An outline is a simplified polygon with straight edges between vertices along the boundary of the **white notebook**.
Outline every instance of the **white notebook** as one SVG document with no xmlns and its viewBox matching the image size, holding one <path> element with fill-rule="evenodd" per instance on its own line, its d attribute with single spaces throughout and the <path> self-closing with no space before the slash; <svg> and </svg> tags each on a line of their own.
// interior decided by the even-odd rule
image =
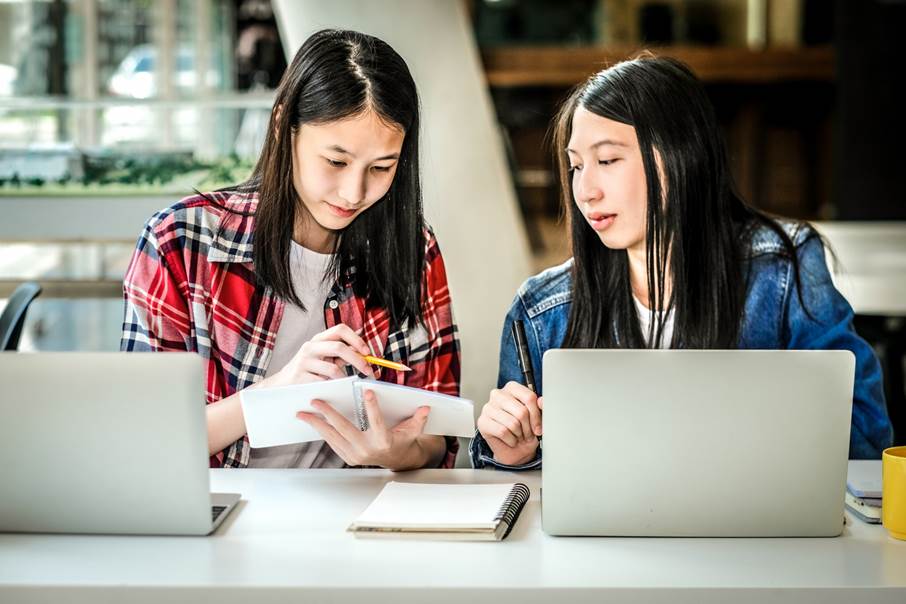
<svg viewBox="0 0 906 604">
<path fill-rule="evenodd" d="M 295 416 L 298 411 L 317 413 L 311 406 L 311 399 L 320 399 L 329 403 L 355 425 L 364 431 L 369 426 L 362 399 L 365 389 L 374 390 L 386 425 L 390 427 L 412 416 L 419 406 L 431 406 L 425 429 L 425 434 L 472 437 L 475 431 L 473 403 L 469 400 L 420 389 L 353 377 L 339 379 L 275 388 L 259 388 L 244 390 L 239 395 L 251 447 L 257 448 L 321 440 L 321 436 L 310 426 Z"/>
<path fill-rule="evenodd" d="M 881 460 L 849 460 L 848 464 L 847 483 L 847 490 L 855 496 L 861 498 L 881 498 L 882 494 L 882 464 Z"/>
<path fill-rule="evenodd" d="M 528 487 L 521 483 L 493 484 L 436 484 L 389 482 L 370 505 L 347 529 L 358 537 L 416 537 L 434 539 L 479 540 L 501 540 L 508 535 L 530 495 Z"/>
</svg>

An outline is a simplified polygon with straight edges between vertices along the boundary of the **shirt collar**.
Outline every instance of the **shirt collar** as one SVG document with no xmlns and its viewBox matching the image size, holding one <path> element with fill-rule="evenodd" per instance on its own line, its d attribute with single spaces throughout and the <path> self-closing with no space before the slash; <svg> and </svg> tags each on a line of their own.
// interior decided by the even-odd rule
<svg viewBox="0 0 906 604">
<path fill-rule="evenodd" d="M 235 263 L 251 263 L 253 259 L 254 244 L 253 240 L 254 226 L 254 214 L 257 204 L 257 195 L 250 196 L 231 194 L 228 198 L 219 200 L 224 207 L 207 254 L 208 261 L 212 262 Z"/>
</svg>

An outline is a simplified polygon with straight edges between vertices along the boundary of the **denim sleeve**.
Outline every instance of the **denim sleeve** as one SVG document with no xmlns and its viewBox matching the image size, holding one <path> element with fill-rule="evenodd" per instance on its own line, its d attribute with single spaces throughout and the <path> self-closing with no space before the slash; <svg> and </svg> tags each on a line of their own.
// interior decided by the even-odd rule
<svg viewBox="0 0 906 604">
<path fill-rule="evenodd" d="M 501 388 L 510 381 L 522 382 L 522 374 L 519 368 L 516 356 L 516 350 L 511 331 L 513 322 L 518 319 L 525 321 L 526 325 L 526 332 L 535 375 L 540 395 L 541 363 L 540 347 L 537 334 L 530 324 L 521 299 L 517 295 L 505 319 L 501 337 L 499 374 L 497 387 Z M 541 446 L 537 450 L 535 458 L 524 464 L 514 466 L 497 462 L 493 457 L 493 452 L 481 434 L 477 430 L 470 444 L 469 450 L 472 466 L 477 469 L 488 468 L 502 469 L 511 471 L 540 469 L 541 465 Z"/>
<path fill-rule="evenodd" d="M 784 326 L 786 347 L 790 349 L 813 349 L 848 350 L 854 353 L 856 362 L 849 455 L 851 459 L 880 459 L 881 451 L 892 444 L 892 430 L 886 408 L 880 363 L 871 346 L 855 332 L 853 325 L 853 309 L 834 285 L 826 264 L 823 244 L 819 237 L 811 237 L 798 248 L 801 278 L 801 292 L 791 271 L 788 277 L 791 281 L 786 306 L 786 320 Z"/>
</svg>

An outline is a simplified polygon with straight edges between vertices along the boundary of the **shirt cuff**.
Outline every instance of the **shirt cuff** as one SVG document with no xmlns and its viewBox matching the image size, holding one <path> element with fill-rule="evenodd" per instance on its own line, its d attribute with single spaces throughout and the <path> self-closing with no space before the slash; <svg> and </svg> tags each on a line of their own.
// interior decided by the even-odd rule
<svg viewBox="0 0 906 604">
<path fill-rule="evenodd" d="M 540 469 L 542 464 L 542 453 L 540 445 L 538 448 L 533 459 L 523 464 L 516 465 L 504 464 L 494 459 L 493 452 L 485 440 L 477 430 L 476 433 L 470 443 L 470 458 L 473 468 L 478 469 L 487 468 L 491 468 L 510 471 L 522 471 Z"/>
</svg>

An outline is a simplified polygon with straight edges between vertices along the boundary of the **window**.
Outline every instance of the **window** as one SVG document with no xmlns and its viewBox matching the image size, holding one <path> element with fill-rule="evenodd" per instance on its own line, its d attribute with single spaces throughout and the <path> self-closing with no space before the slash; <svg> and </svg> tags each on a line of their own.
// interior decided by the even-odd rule
<svg viewBox="0 0 906 604">
<path fill-rule="evenodd" d="M 21 347 L 36 349 L 109 349 L 117 347 L 121 312 L 121 280 L 143 222 L 155 211 L 190 193 L 194 187 L 211 189 L 245 179 L 261 146 L 273 99 L 273 90 L 287 65 L 269 0 L 16 0 L 0 2 L 0 212 L 9 219 L 0 221 L 0 308 L 17 284 L 30 278 L 43 283 L 44 292 L 31 309 Z"/>
</svg>

